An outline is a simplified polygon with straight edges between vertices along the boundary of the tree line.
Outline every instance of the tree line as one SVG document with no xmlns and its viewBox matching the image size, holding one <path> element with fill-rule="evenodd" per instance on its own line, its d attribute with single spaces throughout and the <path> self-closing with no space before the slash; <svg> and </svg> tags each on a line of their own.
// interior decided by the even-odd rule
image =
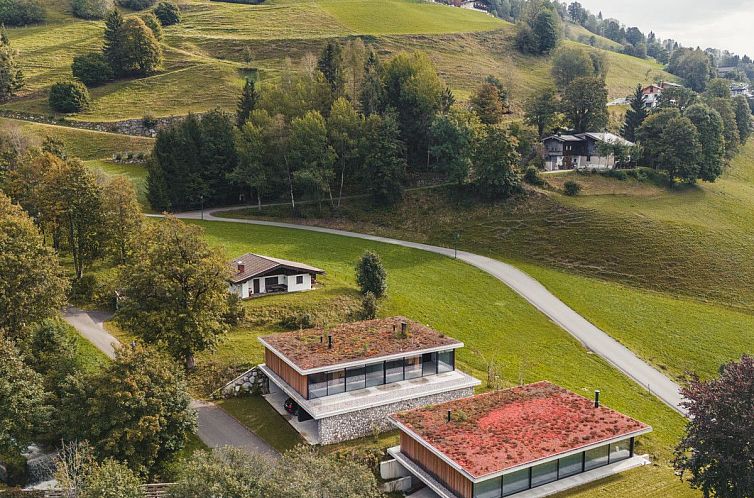
<svg viewBox="0 0 754 498">
<path fill-rule="evenodd" d="M 517 190 L 517 178 L 513 170 L 520 158 L 519 144 L 524 142 L 515 130 L 498 125 L 508 108 L 508 92 L 498 79 L 488 76 L 472 99 L 469 109 L 459 105 L 424 52 L 400 53 L 384 62 L 358 39 L 343 45 L 331 40 L 318 57 L 306 56 L 297 67 L 288 66 L 276 81 L 246 81 L 235 117 L 218 110 L 199 116 L 194 115 L 158 133 L 149 168 L 148 194 L 152 206 L 165 211 L 252 201 L 261 206 L 264 200 L 286 198 L 294 210 L 303 197 L 337 207 L 346 193 L 369 193 L 375 204 L 388 205 L 401 199 L 405 185 L 424 177 L 444 179 L 462 185 L 471 185 L 479 194 L 494 198 L 504 197 Z"/>
</svg>

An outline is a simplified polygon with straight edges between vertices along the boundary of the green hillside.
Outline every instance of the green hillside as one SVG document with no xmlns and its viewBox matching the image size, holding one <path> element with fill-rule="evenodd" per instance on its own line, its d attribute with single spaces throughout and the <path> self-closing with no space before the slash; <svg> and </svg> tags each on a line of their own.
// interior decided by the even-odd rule
<svg viewBox="0 0 754 498">
<path fill-rule="evenodd" d="M 550 83 L 549 59 L 522 55 L 513 47 L 514 26 L 484 13 L 411 0 L 275 0 L 256 6 L 199 0 L 182 2 L 183 22 L 166 28 L 163 43 L 165 61 L 162 71 L 147 78 L 119 81 L 92 90 L 94 106 L 72 119 L 107 121 L 141 117 L 148 113 L 159 116 L 175 115 L 217 107 L 233 109 L 244 76 L 255 70 L 263 78 L 274 77 L 289 59 L 295 61 L 310 53 L 318 54 L 327 39 L 361 36 L 385 58 L 404 49 L 427 51 L 443 77 L 460 98 L 465 98 L 478 86 L 485 75 L 494 74 L 509 86 L 515 110 L 520 110 L 520 102 L 537 89 Z M 51 5 L 51 21 L 43 26 L 9 29 L 10 39 L 19 52 L 28 83 L 22 98 L 6 104 L 7 108 L 42 114 L 52 114 L 46 100 L 46 91 L 53 82 L 70 76 L 70 66 L 74 55 L 100 49 L 103 23 L 78 20 L 70 17 L 62 0 Z M 658 64 L 606 51 L 610 66 L 607 81 L 611 97 L 624 96 L 640 81 L 671 77 Z"/>
</svg>

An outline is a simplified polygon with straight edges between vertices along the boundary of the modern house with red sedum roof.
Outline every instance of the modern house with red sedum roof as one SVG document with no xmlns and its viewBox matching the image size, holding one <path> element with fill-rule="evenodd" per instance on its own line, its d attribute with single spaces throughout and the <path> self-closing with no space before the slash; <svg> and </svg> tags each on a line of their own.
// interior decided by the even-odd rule
<svg viewBox="0 0 754 498">
<path fill-rule="evenodd" d="M 265 363 L 257 368 L 269 379 L 269 393 L 266 398 L 278 412 L 287 416 L 290 423 L 312 444 L 329 444 L 372 434 L 393 427 L 386 416 L 398 411 L 470 396 L 480 381 L 456 369 L 455 354 L 462 343 L 426 326 L 401 317 L 394 317 L 342 324 L 329 329 L 310 329 L 267 336 L 259 339 L 265 349 Z"/>
<path fill-rule="evenodd" d="M 645 459 L 634 456 L 634 442 L 636 437 L 651 431 L 651 427 L 599 404 L 599 393 L 592 401 L 548 382 L 541 382 L 506 390 L 496 391 L 391 415 L 390 419 L 400 431 L 400 446 L 389 450 L 390 454 L 409 472 L 442 498 L 498 498 L 502 496 L 544 496 L 645 463 Z"/>
</svg>

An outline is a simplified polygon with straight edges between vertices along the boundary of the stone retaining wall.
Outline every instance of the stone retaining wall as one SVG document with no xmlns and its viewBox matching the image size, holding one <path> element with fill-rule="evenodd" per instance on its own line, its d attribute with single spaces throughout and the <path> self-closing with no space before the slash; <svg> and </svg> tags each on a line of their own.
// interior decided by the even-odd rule
<svg viewBox="0 0 754 498">
<path fill-rule="evenodd" d="M 390 414 L 405 410 L 433 404 L 436 404 L 472 396 L 474 391 L 473 387 L 472 387 L 412 399 L 326 418 L 319 421 L 319 436 L 321 444 L 331 444 L 367 436 L 377 432 L 382 432 L 394 428 L 386 417 Z"/>
<path fill-rule="evenodd" d="M 219 389 L 214 394 L 216 397 L 227 398 L 254 395 L 269 394 L 269 380 L 256 366 L 251 369 L 243 373 Z"/>
</svg>

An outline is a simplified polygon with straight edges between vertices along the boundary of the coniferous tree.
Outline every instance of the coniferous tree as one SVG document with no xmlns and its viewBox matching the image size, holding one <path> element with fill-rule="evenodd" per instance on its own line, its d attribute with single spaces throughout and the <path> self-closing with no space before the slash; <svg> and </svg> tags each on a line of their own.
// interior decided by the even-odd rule
<svg viewBox="0 0 754 498">
<path fill-rule="evenodd" d="M 625 120 L 621 132 L 624 138 L 632 142 L 636 142 L 636 131 L 641 125 L 648 115 L 644 101 L 644 97 L 641 85 L 638 85 L 630 102 L 630 108 L 627 110 Z"/>
<path fill-rule="evenodd" d="M 358 262 L 355 269 L 356 273 L 356 279 L 361 291 L 365 295 L 371 293 L 374 297 L 379 298 L 383 297 L 387 290 L 387 273 L 379 255 L 372 251 L 366 250 Z"/>
<path fill-rule="evenodd" d="M 320 72 L 324 75 L 330 86 L 333 96 L 337 97 L 342 93 L 345 82 L 345 78 L 343 72 L 342 49 L 339 43 L 335 41 L 328 41 L 321 54 L 318 60 L 317 66 Z"/>
<path fill-rule="evenodd" d="M 243 90 L 237 106 L 236 115 L 236 126 L 240 128 L 246 123 L 251 113 L 255 109 L 259 99 L 259 95 L 256 89 L 256 85 L 254 80 L 246 78 Z"/>
<path fill-rule="evenodd" d="M 364 168 L 368 178 L 369 190 L 375 203 L 386 205 L 394 204 L 402 198 L 403 192 L 403 181 L 406 169 L 405 146 L 401 140 L 397 120 L 394 115 L 388 114 L 383 117 L 374 113 L 367 120 L 365 126 L 365 135 L 363 143 L 365 148 L 364 156 Z"/>
<path fill-rule="evenodd" d="M 381 65 L 378 57 L 374 51 L 370 51 L 364 67 L 364 74 L 361 93 L 359 99 L 362 113 L 367 116 L 381 112 L 383 108 L 384 90 L 382 80 L 382 74 Z"/>
<path fill-rule="evenodd" d="M 125 63 L 125 56 L 123 52 L 122 42 L 123 34 L 122 28 L 124 23 L 124 19 L 120 12 L 116 9 L 112 9 L 105 18 L 105 26 L 103 52 L 113 71 L 118 74 L 121 74 Z"/>
<path fill-rule="evenodd" d="M 1 26 L 0 31 L 0 101 L 6 101 L 24 86 L 24 75 L 16 59 L 17 51 L 11 47 L 5 28 Z"/>
</svg>

